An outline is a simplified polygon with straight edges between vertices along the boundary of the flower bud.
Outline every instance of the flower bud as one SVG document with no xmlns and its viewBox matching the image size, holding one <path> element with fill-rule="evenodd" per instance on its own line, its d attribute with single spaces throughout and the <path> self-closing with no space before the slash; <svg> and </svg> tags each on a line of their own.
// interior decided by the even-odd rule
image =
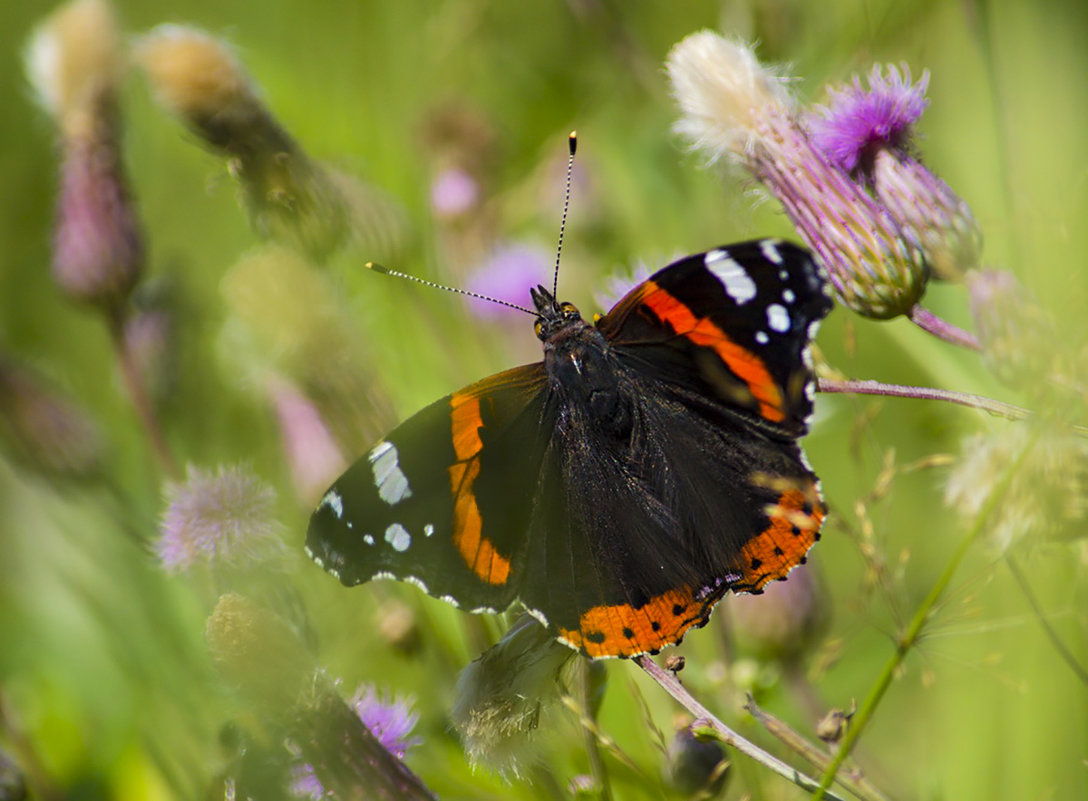
<svg viewBox="0 0 1088 801">
<path fill-rule="evenodd" d="M 527 614 L 514 623 L 501 640 L 464 669 L 458 681 L 455 705 L 450 714 L 471 761 L 484 763 L 501 773 L 518 773 L 531 754 L 531 735 L 538 725 L 543 708 L 558 699 L 558 681 L 560 673 L 575 655 L 574 651 L 556 641 L 544 626 Z"/>
<path fill-rule="evenodd" d="M 92 474 L 101 466 L 103 447 L 101 433 L 86 412 L 58 394 L 33 372 L 0 356 L 0 427 L 5 439 L 21 459 L 47 473 L 73 477 L 82 477 Z"/>
<path fill-rule="evenodd" d="M 686 725 L 678 730 L 667 751 L 667 776 L 672 785 L 681 795 L 709 799 L 720 795 L 724 789 L 728 778 L 730 765 L 725 748 L 721 742 L 712 738 L 701 737 L 695 734 L 692 725 Z"/>
<path fill-rule="evenodd" d="M 826 600 L 810 563 L 793 569 L 787 580 L 768 584 L 761 595 L 732 595 L 726 601 L 738 642 L 743 648 L 762 658 L 788 662 L 795 660 L 812 644 L 827 622 Z"/>
<path fill-rule="evenodd" d="M 128 192 L 120 152 L 120 124 L 116 100 L 121 73 L 120 37 L 110 7 L 102 0 L 76 0 L 56 10 L 36 32 L 28 48 L 27 65 L 28 75 L 44 107 L 54 116 L 61 131 L 61 168 L 57 218 L 54 231 L 53 274 L 58 286 L 72 298 L 114 311 L 125 301 L 138 280 L 144 263 L 143 243 Z"/>
</svg>

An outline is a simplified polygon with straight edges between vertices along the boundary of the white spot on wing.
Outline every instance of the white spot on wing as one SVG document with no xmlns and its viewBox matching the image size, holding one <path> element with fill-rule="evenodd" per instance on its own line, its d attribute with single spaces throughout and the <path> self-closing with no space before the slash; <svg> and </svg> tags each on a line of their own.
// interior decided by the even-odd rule
<svg viewBox="0 0 1088 801">
<path fill-rule="evenodd" d="M 371 546 L 375 544 L 375 539 L 371 534 L 367 533 L 368 534 L 364 534 L 363 539 L 366 544 Z"/>
<path fill-rule="evenodd" d="M 796 298 L 795 293 L 791 289 L 787 288 L 782 292 L 782 296 L 783 300 L 787 303 L 793 303 Z"/>
<path fill-rule="evenodd" d="M 421 589 L 424 593 L 429 593 L 428 589 L 425 583 L 420 579 L 414 576 L 408 576 L 403 579 L 406 583 L 414 585 Z"/>
<path fill-rule="evenodd" d="M 722 283 L 727 293 L 738 305 L 742 305 L 756 296 L 757 292 L 756 284 L 746 270 L 723 250 L 715 250 L 707 253 L 705 259 L 705 265 Z"/>
<path fill-rule="evenodd" d="M 784 333 L 790 330 L 790 319 L 787 310 L 781 304 L 772 304 L 767 307 L 767 318 L 769 327 L 776 332 Z"/>
<path fill-rule="evenodd" d="M 755 333 L 754 337 L 757 343 L 766 345 L 769 341 L 769 338 L 766 332 L 760 330 Z"/>
<path fill-rule="evenodd" d="M 460 608 L 460 604 L 456 599 L 449 595 L 443 595 L 438 599 L 451 605 L 456 608 Z"/>
<path fill-rule="evenodd" d="M 375 485 L 382 500 L 391 506 L 412 495 L 406 476 L 399 466 L 399 456 L 396 448 L 391 442 L 383 441 L 373 448 L 369 455 L 374 477 Z"/>
<path fill-rule="evenodd" d="M 323 498 L 319 508 L 327 506 L 331 508 L 336 518 L 341 519 L 343 515 L 343 506 L 342 499 L 338 492 L 334 489 L 330 489 Z"/>
<path fill-rule="evenodd" d="M 771 262 L 779 265 L 783 263 L 783 258 L 777 247 L 777 240 L 771 239 L 765 239 L 760 244 L 761 251 L 766 259 Z"/>
<path fill-rule="evenodd" d="M 398 523 L 392 523 L 386 528 L 384 538 L 397 552 L 404 552 L 411 546 L 411 536 L 407 529 L 402 525 Z"/>
<path fill-rule="evenodd" d="M 424 526 L 424 536 L 428 537 L 432 536 L 435 530 L 435 525 L 429 523 Z"/>
</svg>

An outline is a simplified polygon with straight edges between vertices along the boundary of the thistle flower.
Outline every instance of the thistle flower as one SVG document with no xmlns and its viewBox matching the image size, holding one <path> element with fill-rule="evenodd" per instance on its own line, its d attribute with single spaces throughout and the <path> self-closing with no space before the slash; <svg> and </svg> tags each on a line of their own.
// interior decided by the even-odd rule
<svg viewBox="0 0 1088 801">
<path fill-rule="evenodd" d="M 452 721 L 472 762 L 485 764 L 503 774 L 509 772 L 517 775 L 532 755 L 532 734 L 539 724 L 542 711 L 559 697 L 559 678 L 562 671 L 576 654 L 558 641 L 531 616 L 525 614 L 515 622 L 500 641 L 464 669 L 458 681 L 455 704 L 451 712 Z"/>
<path fill-rule="evenodd" d="M 316 407 L 296 388 L 286 380 L 273 378 L 268 381 L 268 392 L 272 399 L 295 489 L 300 498 L 307 503 L 314 502 L 331 483 L 347 466 L 343 455 Z"/>
<path fill-rule="evenodd" d="M 188 569 L 197 563 L 220 563 L 236 566 L 255 561 L 267 562 L 279 558 L 285 550 L 279 537 L 280 525 L 274 516 L 275 491 L 242 467 L 221 467 L 214 473 L 189 466 L 185 484 L 173 484 L 168 487 L 168 507 L 162 520 L 157 551 L 164 568 L 172 572 Z"/>
<path fill-rule="evenodd" d="M 535 246 L 515 243 L 498 246 L 489 258 L 468 276 L 465 289 L 520 305 L 526 305 L 530 288 L 549 281 L 551 265 L 547 251 Z M 479 318 L 492 320 L 509 318 L 514 314 L 519 320 L 524 316 L 515 309 L 475 298 L 467 298 L 466 302 L 474 315 Z"/>
<path fill-rule="evenodd" d="M 699 736 L 693 730 L 693 726 L 689 723 L 679 728 L 668 747 L 667 756 L 667 778 L 672 786 L 684 796 L 706 799 L 717 797 L 724 790 L 729 774 L 730 764 L 724 747 L 718 740 Z"/>
<path fill-rule="evenodd" d="M 394 699 L 387 695 L 381 698 L 373 685 L 360 685 L 349 704 L 364 726 L 383 748 L 398 759 L 403 759 L 408 749 L 423 742 L 421 738 L 409 736 L 418 721 L 419 713 L 411 710 L 412 703 L 410 699 Z M 328 793 L 312 766 L 304 762 L 298 762 L 293 767 L 292 795 L 317 801 L 338 796 Z"/>
<path fill-rule="evenodd" d="M 21 458 L 47 473 L 75 477 L 88 476 L 100 466 L 103 453 L 103 446 L 100 431 L 84 410 L 60 395 L 35 373 L 0 356 L 0 432 Z"/>
<path fill-rule="evenodd" d="M 1036 434 L 1026 422 L 1012 426 L 1005 426 L 995 433 L 973 435 L 964 441 L 960 460 L 951 473 L 945 491 L 945 502 L 969 520 L 977 517 L 997 485 L 1002 482 L 1009 467 L 1030 444 L 1031 450 L 1018 467 L 987 530 L 987 538 L 995 552 L 1002 553 L 1028 537 L 1034 542 L 1082 536 L 1088 515 L 1088 441 L 1068 434 L 1051 432 Z"/>
<path fill-rule="evenodd" d="M 264 713 L 277 720 L 286 719 L 289 711 L 304 698 L 313 680 L 315 666 L 304 641 L 293 626 L 276 614 L 241 595 L 227 594 L 221 596 L 206 623 L 205 636 L 212 658 L 226 682 L 239 690 Z"/>
<path fill-rule="evenodd" d="M 915 243 L 904 236 L 890 214 L 860 186 L 834 165 L 813 145 L 797 120 L 798 112 L 782 78 L 759 63 L 750 47 L 705 30 L 685 38 L 671 50 L 666 63 L 674 94 L 685 114 L 675 128 L 713 162 L 724 157 L 737 162 L 757 178 L 781 203 L 799 233 L 823 265 L 840 301 L 862 315 L 877 318 L 891 318 L 908 312 L 923 295 L 929 271 L 923 255 Z"/>
<path fill-rule="evenodd" d="M 877 65 L 870 74 L 866 90 L 856 76 L 851 87 L 830 88 L 831 103 L 808 117 L 808 126 L 815 144 L 833 164 L 867 185 L 903 231 L 923 253 L 937 277 L 961 278 L 966 270 L 978 266 L 982 235 L 966 203 L 921 163 L 912 150 L 912 129 L 928 103 L 925 94 L 929 79 L 927 72 L 914 84 L 907 68 L 883 67 Z"/>
<path fill-rule="evenodd" d="M 29 79 L 43 107 L 54 117 L 60 130 L 61 169 L 52 268 L 57 285 L 72 298 L 115 312 L 121 307 L 138 280 L 144 264 L 143 244 L 129 195 L 120 152 L 120 126 L 117 96 L 123 69 L 119 33 L 109 5 L 103 0 L 77 0 L 60 7 L 39 27 L 28 46 L 26 62 Z"/>
<path fill-rule="evenodd" d="M 330 175 L 301 149 L 265 106 L 255 86 L 227 44 L 198 29 L 174 25 L 162 25 L 143 38 L 136 55 L 149 77 L 159 102 L 178 117 L 213 149 L 228 158 L 231 171 L 238 179 L 257 235 L 282 241 L 321 261 L 341 246 L 348 231 L 348 210 L 345 198 Z"/>
</svg>

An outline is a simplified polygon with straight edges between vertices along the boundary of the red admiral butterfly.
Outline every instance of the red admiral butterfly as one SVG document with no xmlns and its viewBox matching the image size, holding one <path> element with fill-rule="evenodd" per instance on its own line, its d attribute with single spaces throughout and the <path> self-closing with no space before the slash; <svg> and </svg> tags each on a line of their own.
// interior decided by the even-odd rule
<svg viewBox="0 0 1088 801">
<path fill-rule="evenodd" d="M 471 612 L 502 611 L 518 600 L 564 644 L 591 657 L 629 657 L 679 642 L 688 628 L 703 625 L 725 591 L 757 592 L 804 561 L 825 515 L 816 480 L 798 445 L 813 407 L 814 378 L 807 351 L 816 327 L 832 306 L 817 266 L 805 249 L 774 239 L 727 246 L 676 261 L 637 286 L 592 325 L 541 285 L 531 292 L 545 360 L 496 374 L 437 401 L 396 428 L 334 483 L 311 518 L 306 550 L 317 563 L 349 586 L 377 578 L 398 578 Z"/>
</svg>

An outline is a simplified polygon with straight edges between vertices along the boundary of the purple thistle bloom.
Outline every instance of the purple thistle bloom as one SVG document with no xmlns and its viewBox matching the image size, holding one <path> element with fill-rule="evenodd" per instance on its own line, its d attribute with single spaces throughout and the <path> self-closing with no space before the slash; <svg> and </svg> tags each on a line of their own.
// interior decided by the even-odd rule
<svg viewBox="0 0 1088 801">
<path fill-rule="evenodd" d="M 388 696 L 381 698 L 373 685 L 360 685 L 350 702 L 364 724 L 386 749 L 399 758 L 403 758 L 408 749 L 423 742 L 420 737 L 408 737 L 419 718 L 419 713 L 411 710 L 411 701 L 407 699 L 393 699 Z"/>
<path fill-rule="evenodd" d="M 488 260 L 469 276 L 466 285 L 468 290 L 524 306 L 530 302 L 529 289 L 549 280 L 551 264 L 547 253 L 539 247 L 522 244 L 509 244 L 497 248 Z M 468 301 L 471 312 L 481 319 L 500 320 L 518 312 L 508 307 L 471 297 Z"/>
<path fill-rule="evenodd" d="M 807 119 L 812 142 L 831 163 L 858 179 L 873 195 L 916 248 L 923 253 L 931 269 L 941 278 L 961 278 L 965 270 L 978 265 L 982 236 L 966 203 L 915 157 L 911 144 L 912 127 L 928 104 L 925 94 L 929 78 L 926 72 L 916 84 L 911 83 L 909 70 L 888 66 L 886 76 L 878 64 L 869 75 L 867 91 L 856 76 L 851 87 L 829 90 L 832 103 Z"/>
<path fill-rule="evenodd" d="M 910 144 L 911 127 L 920 117 L 929 103 L 925 95 L 929 80 L 929 72 L 924 72 L 917 84 L 912 84 L 909 69 L 904 65 L 901 72 L 893 65 L 888 66 L 886 78 L 880 65 L 875 65 L 868 78 L 869 89 L 863 89 L 860 79 L 855 75 L 852 86 L 841 89 L 830 89 L 831 101 L 819 116 L 813 115 L 809 119 L 810 137 L 832 164 L 847 172 L 852 172 L 860 166 L 864 171 L 871 165 L 877 150 L 891 148 L 905 152 Z"/>
<path fill-rule="evenodd" d="M 361 721 L 383 748 L 399 759 L 403 758 L 408 749 L 422 742 L 421 738 L 408 736 L 418 720 L 420 714 L 411 710 L 412 701 L 405 699 L 380 698 L 376 689 L 371 685 L 360 685 L 355 694 L 349 702 Z M 293 765 L 291 789 L 292 795 L 317 801 L 331 797 L 317 776 L 311 764 L 300 762 Z"/>
<path fill-rule="evenodd" d="M 215 473 L 189 466 L 185 484 L 171 484 L 168 489 L 169 504 L 162 521 L 157 551 L 164 568 L 172 572 L 186 569 L 198 562 L 224 562 L 235 565 L 252 560 L 264 561 L 280 556 L 284 547 L 279 538 L 280 524 L 273 518 L 275 491 L 255 476 L 240 467 L 222 467 Z"/>
</svg>

